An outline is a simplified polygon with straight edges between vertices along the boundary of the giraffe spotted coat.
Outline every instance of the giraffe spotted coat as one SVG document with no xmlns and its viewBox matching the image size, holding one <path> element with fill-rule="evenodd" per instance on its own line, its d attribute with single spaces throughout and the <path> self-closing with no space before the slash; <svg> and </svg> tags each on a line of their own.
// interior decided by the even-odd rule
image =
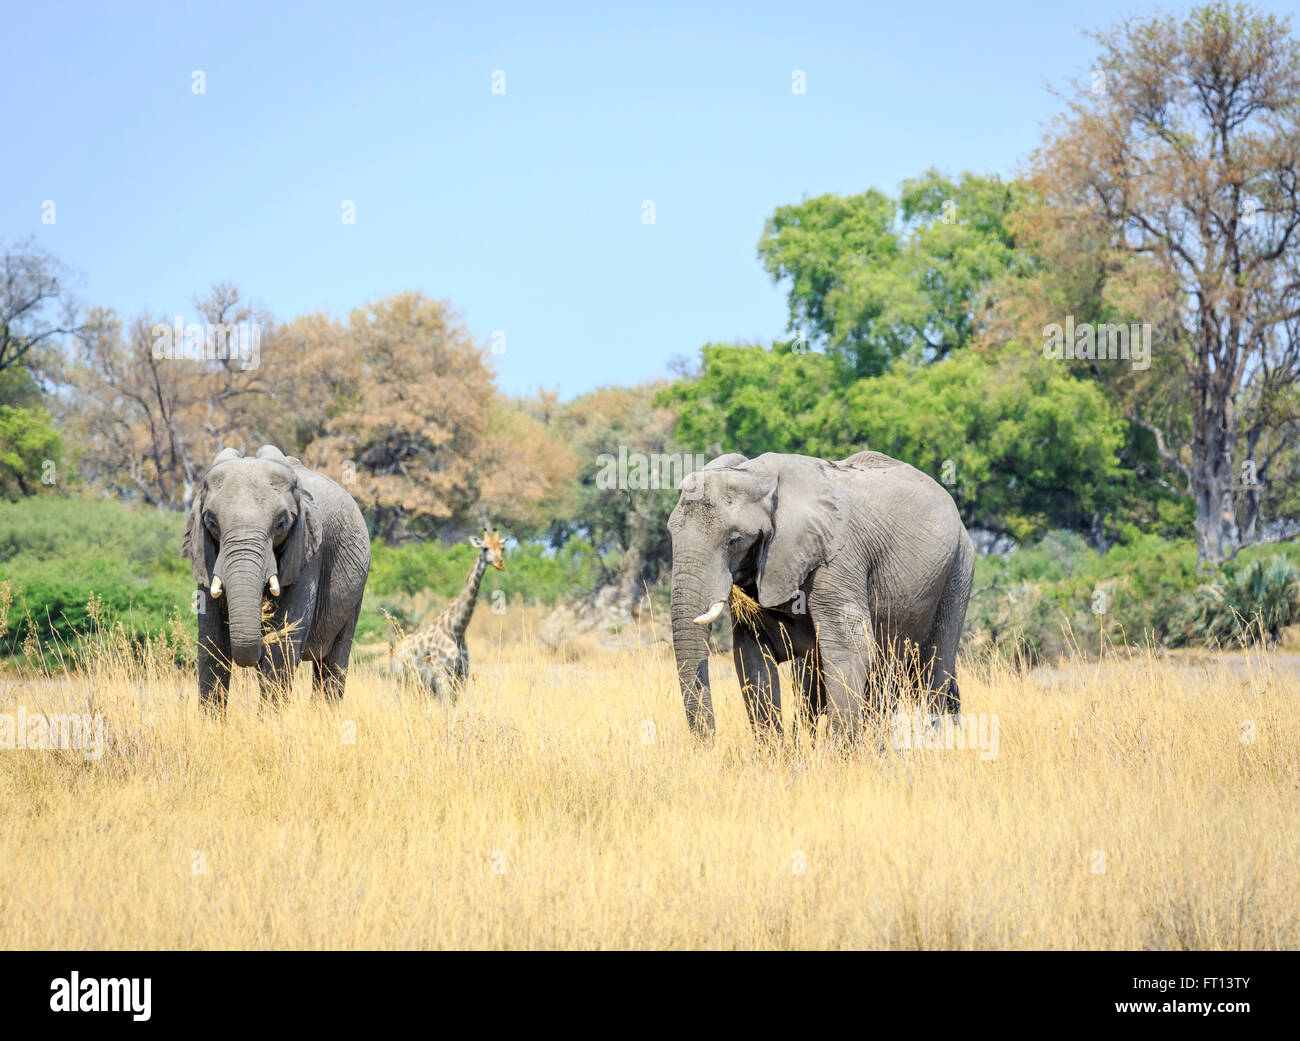
<svg viewBox="0 0 1300 1041">
<path fill-rule="evenodd" d="M 471 544 L 480 549 L 460 594 L 432 622 L 404 638 L 393 650 L 389 668 L 392 673 L 415 678 L 437 698 L 454 702 L 468 680 L 470 666 L 465 634 L 476 604 L 481 581 L 488 565 L 504 571 L 503 542 L 497 531 L 485 529 L 482 538 L 471 538 Z"/>
</svg>

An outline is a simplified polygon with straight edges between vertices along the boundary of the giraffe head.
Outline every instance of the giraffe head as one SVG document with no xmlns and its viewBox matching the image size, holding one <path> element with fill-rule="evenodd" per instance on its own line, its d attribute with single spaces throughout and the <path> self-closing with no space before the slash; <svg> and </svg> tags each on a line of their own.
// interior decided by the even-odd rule
<svg viewBox="0 0 1300 1041">
<path fill-rule="evenodd" d="M 475 536 L 470 538 L 470 543 L 483 552 L 487 554 L 487 561 L 498 570 L 504 570 L 504 543 L 498 531 L 484 526 L 482 538 Z"/>
</svg>

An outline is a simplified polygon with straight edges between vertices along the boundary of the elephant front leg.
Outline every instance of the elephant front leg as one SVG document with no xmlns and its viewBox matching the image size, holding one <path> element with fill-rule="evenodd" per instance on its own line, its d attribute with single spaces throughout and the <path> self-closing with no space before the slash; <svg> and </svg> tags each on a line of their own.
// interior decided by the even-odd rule
<svg viewBox="0 0 1300 1041">
<path fill-rule="evenodd" d="M 264 701 L 274 705 L 280 705 L 286 699 L 291 691 L 296 670 L 301 661 L 301 654 L 295 645 L 287 641 L 273 640 L 265 645 L 262 657 L 258 665 L 260 690 Z"/>
<path fill-rule="evenodd" d="M 293 609 L 292 605 L 278 605 L 270 619 L 269 632 L 264 636 L 262 656 L 258 664 L 259 681 L 263 702 L 277 705 L 283 702 L 291 691 L 296 670 L 302 660 L 307 636 L 307 624 Z"/>
<path fill-rule="evenodd" d="M 797 693 L 796 710 L 796 728 L 799 733 L 807 733 L 809 744 L 815 743 L 819 718 L 825 713 L 825 689 L 814 651 L 804 656 L 796 656 L 792 661 L 792 685 Z"/>
<path fill-rule="evenodd" d="M 226 707 L 231 676 L 232 660 L 229 635 L 223 620 L 220 605 L 210 597 L 205 589 L 200 588 L 198 592 L 201 611 L 198 617 L 198 634 L 197 665 L 199 685 L 200 706 L 223 714 Z"/>
<path fill-rule="evenodd" d="M 819 620 L 817 626 L 818 657 L 824 691 L 829 737 L 848 746 L 854 745 L 861 736 L 869 693 L 868 682 L 877 666 L 880 655 L 869 619 L 854 615 Z"/>
<path fill-rule="evenodd" d="M 750 722 L 758 736 L 779 738 L 783 732 L 780 704 L 780 687 L 776 660 L 746 625 L 733 625 L 733 658 Z"/>
</svg>

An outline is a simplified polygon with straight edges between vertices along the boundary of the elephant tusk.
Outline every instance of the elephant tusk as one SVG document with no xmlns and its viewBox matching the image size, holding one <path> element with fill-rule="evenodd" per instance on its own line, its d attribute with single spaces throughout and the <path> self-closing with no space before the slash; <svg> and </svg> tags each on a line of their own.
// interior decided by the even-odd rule
<svg viewBox="0 0 1300 1041">
<path fill-rule="evenodd" d="M 220 578 L 214 576 L 212 580 L 210 588 L 211 595 L 214 599 L 222 597 L 222 583 Z"/>
<path fill-rule="evenodd" d="M 272 575 L 269 580 L 269 590 L 272 596 L 277 597 L 280 595 L 281 590 L 277 575 Z"/>
<path fill-rule="evenodd" d="M 725 605 L 725 601 L 719 600 L 713 604 L 709 611 L 697 617 L 693 620 L 695 625 L 700 626 L 708 626 L 720 615 Z"/>
</svg>

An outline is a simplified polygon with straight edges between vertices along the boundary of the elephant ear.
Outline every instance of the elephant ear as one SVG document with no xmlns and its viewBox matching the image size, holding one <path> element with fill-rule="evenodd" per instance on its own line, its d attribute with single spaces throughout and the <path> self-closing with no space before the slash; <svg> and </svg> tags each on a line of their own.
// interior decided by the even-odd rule
<svg viewBox="0 0 1300 1041">
<path fill-rule="evenodd" d="M 747 457 L 740 453 L 728 453 L 717 457 L 705 465 L 703 469 L 709 470 L 723 468 L 735 468 L 748 461 Z"/>
<path fill-rule="evenodd" d="M 760 605 L 774 607 L 787 602 L 795 596 L 810 572 L 833 558 L 842 547 L 847 516 L 846 500 L 834 481 L 830 467 L 821 460 L 796 456 L 759 457 L 754 463 L 771 469 L 777 478 L 772 511 L 772 533 L 763 547 L 759 563 L 757 586 Z"/>
<path fill-rule="evenodd" d="M 278 561 L 279 581 L 282 586 L 290 586 L 297 581 L 307 561 L 314 557 L 319 549 L 322 534 L 320 514 L 313 497 L 299 483 L 295 488 L 298 511 L 295 522 L 281 548 Z"/>
<path fill-rule="evenodd" d="M 205 485 L 201 483 L 195 492 L 190 510 L 188 514 L 182 540 L 182 557 L 190 560 L 194 579 L 200 586 L 209 586 L 218 551 L 217 543 L 208 532 L 203 520 Z"/>
</svg>

